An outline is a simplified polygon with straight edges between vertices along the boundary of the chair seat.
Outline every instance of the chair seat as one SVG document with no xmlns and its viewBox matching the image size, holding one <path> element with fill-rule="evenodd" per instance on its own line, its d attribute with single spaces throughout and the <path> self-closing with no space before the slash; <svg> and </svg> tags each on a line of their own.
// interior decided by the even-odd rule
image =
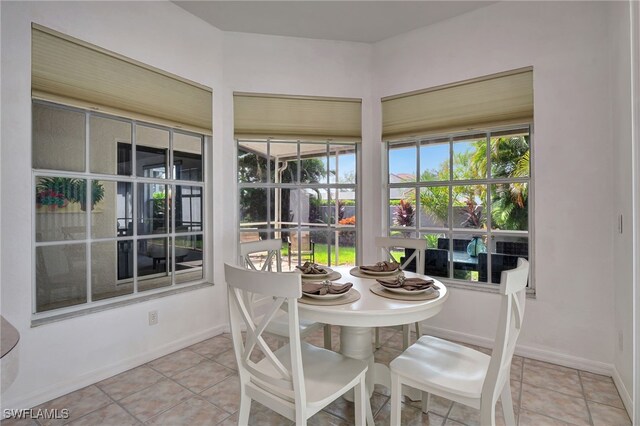
<svg viewBox="0 0 640 426">
<path fill-rule="evenodd" d="M 483 385 L 490 361 L 490 356 L 465 346 L 430 336 L 423 336 L 398 357 L 390 363 L 390 369 L 394 373 L 414 381 L 427 384 L 430 388 L 471 398 L 480 398 Z"/>
<path fill-rule="evenodd" d="M 289 337 L 287 317 L 286 314 L 282 314 L 275 317 L 267 326 L 266 331 L 272 334 L 279 336 L 288 338 Z M 299 323 L 300 329 L 300 333 L 301 337 L 304 337 L 314 330 L 323 326 L 323 325 L 319 323 L 306 320 L 300 319 Z"/>
<path fill-rule="evenodd" d="M 353 387 L 351 383 L 367 370 L 367 363 L 362 361 L 346 357 L 338 353 L 314 346 L 305 342 L 301 342 L 301 349 L 307 405 L 311 407 L 316 406 L 325 406 L 341 395 L 340 389 L 348 390 Z M 287 369 L 291 369 L 290 348 L 288 344 L 273 353 Z M 257 365 L 259 369 L 277 377 L 275 369 L 267 359 L 263 359 Z"/>
</svg>

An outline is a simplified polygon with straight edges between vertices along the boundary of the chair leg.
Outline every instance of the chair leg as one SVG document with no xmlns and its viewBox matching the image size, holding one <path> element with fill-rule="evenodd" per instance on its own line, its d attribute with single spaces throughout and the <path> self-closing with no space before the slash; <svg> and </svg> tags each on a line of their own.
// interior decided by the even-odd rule
<svg viewBox="0 0 640 426">
<path fill-rule="evenodd" d="M 239 411 L 238 424 L 243 425 L 247 425 L 250 413 L 251 407 L 251 399 L 243 393 L 241 396 L 240 403 Z"/>
<path fill-rule="evenodd" d="M 420 323 L 418 322 L 415 323 L 416 335 L 416 340 L 420 339 L 421 336 Z"/>
<path fill-rule="evenodd" d="M 391 426 L 400 426 L 401 420 L 401 409 L 402 387 L 399 375 L 395 374 L 392 371 L 391 376 L 391 407 L 390 422 Z"/>
<path fill-rule="evenodd" d="M 332 336 L 331 325 L 329 324 L 325 324 L 324 327 L 324 348 L 328 350 L 332 350 Z"/>
<path fill-rule="evenodd" d="M 354 389 L 354 397 L 355 419 L 355 425 L 364 425 L 365 418 L 367 417 L 367 411 L 365 406 L 367 398 L 366 397 L 366 386 L 364 381 L 365 375 L 363 374 L 360 380 Z"/>
<path fill-rule="evenodd" d="M 405 350 L 409 347 L 410 337 L 410 328 L 408 324 L 406 324 L 402 326 L 403 340 L 403 350 Z"/>
<path fill-rule="evenodd" d="M 430 401 L 431 394 L 423 391 L 422 394 L 422 401 L 421 405 L 422 411 L 423 413 L 428 414 L 429 411 Z"/>
<path fill-rule="evenodd" d="M 481 403 L 480 412 L 480 424 L 484 426 L 496 426 L 495 417 L 495 401 L 491 401 L 488 397 L 487 400 Z M 514 422 L 509 422 L 505 416 L 505 421 L 508 426 L 516 423 Z"/>
<path fill-rule="evenodd" d="M 375 328 L 375 348 L 378 349 L 381 347 L 380 340 L 380 335 L 379 328 Z"/>
<path fill-rule="evenodd" d="M 510 425 L 515 424 L 515 417 L 514 413 L 511 393 L 509 380 L 507 379 L 502 391 L 501 396 L 503 415 L 505 420 L 505 424 Z"/>
</svg>

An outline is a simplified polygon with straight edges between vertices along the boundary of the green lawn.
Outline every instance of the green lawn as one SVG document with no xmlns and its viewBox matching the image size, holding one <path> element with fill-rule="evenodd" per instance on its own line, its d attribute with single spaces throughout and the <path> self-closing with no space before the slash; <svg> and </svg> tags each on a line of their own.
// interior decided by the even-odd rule
<svg viewBox="0 0 640 426">
<path fill-rule="evenodd" d="M 331 256 L 331 265 L 355 265 L 356 259 L 356 254 L 355 247 L 341 246 L 339 249 L 339 263 L 336 262 L 336 258 L 334 250 L 335 249 L 332 245 Z M 326 244 L 321 244 L 315 243 L 315 263 L 323 265 L 328 265 L 328 249 Z M 282 249 L 282 255 L 283 259 L 287 259 L 288 251 L 286 247 Z M 308 260 L 308 256 L 303 256 L 303 261 Z"/>
</svg>

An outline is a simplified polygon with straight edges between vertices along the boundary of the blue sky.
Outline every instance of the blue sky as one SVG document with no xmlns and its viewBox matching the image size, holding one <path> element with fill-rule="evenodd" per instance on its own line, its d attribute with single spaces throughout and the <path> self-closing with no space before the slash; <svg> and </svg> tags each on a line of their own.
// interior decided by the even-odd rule
<svg viewBox="0 0 640 426">
<path fill-rule="evenodd" d="M 416 175 L 416 147 L 407 147 L 398 149 L 390 150 L 389 157 L 389 172 L 393 174 L 406 173 Z M 447 161 L 449 154 L 449 148 L 448 144 L 438 144 L 440 145 L 424 146 L 420 147 L 421 157 L 421 172 L 428 169 L 434 170 L 438 168 L 441 163 Z"/>
<path fill-rule="evenodd" d="M 392 149 L 389 154 L 389 173 L 395 174 L 406 173 L 416 175 L 415 167 L 416 161 L 416 148 L 413 146 L 404 148 Z M 439 144 L 422 145 L 420 148 L 420 158 L 421 174 L 426 170 L 438 170 L 441 164 L 449 159 L 449 143 L 441 143 Z M 473 148 L 473 142 L 462 141 L 454 143 L 454 150 L 456 153 L 463 152 Z"/>
</svg>

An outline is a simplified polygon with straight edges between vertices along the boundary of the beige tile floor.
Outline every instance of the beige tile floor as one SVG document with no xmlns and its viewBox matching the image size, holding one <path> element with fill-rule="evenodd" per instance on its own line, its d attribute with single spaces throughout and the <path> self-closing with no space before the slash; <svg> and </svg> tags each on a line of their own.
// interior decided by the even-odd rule
<svg viewBox="0 0 640 426">
<path fill-rule="evenodd" d="M 230 336 L 222 335 L 204 341 L 87 387 L 43 404 L 37 408 L 68 408 L 71 416 L 66 422 L 72 425 L 111 425 L 115 426 L 147 424 L 176 426 L 185 425 L 236 425 L 239 400 L 239 386 Z M 512 364 L 511 385 L 517 422 L 522 426 L 567 425 L 600 425 L 623 426 L 631 423 L 611 378 L 574 369 L 515 356 Z M 433 396 L 431 410 L 427 416 L 421 412 L 419 403 L 408 401 L 402 408 L 402 422 L 407 425 L 422 425 L 471 426 L 479 424 L 479 411 Z M 340 398 L 309 420 L 309 425 L 353 425 L 353 405 Z M 393 329 L 381 329 L 382 347 L 375 352 L 376 362 L 388 363 L 400 353 L 402 338 L 400 332 Z M 389 390 L 377 385 L 371 401 L 377 425 L 389 425 Z M 289 421 L 254 401 L 250 421 L 251 425 L 291 425 Z M 56 425 L 65 423 L 3 420 L 1 425 Z M 323 345 L 322 330 L 306 339 L 319 346 Z M 333 333 L 334 350 L 339 346 L 338 329 L 334 327 Z M 504 424 L 499 402 L 497 412 L 498 424 Z M 280 345 L 279 340 L 271 338 L 269 345 Z"/>
</svg>

